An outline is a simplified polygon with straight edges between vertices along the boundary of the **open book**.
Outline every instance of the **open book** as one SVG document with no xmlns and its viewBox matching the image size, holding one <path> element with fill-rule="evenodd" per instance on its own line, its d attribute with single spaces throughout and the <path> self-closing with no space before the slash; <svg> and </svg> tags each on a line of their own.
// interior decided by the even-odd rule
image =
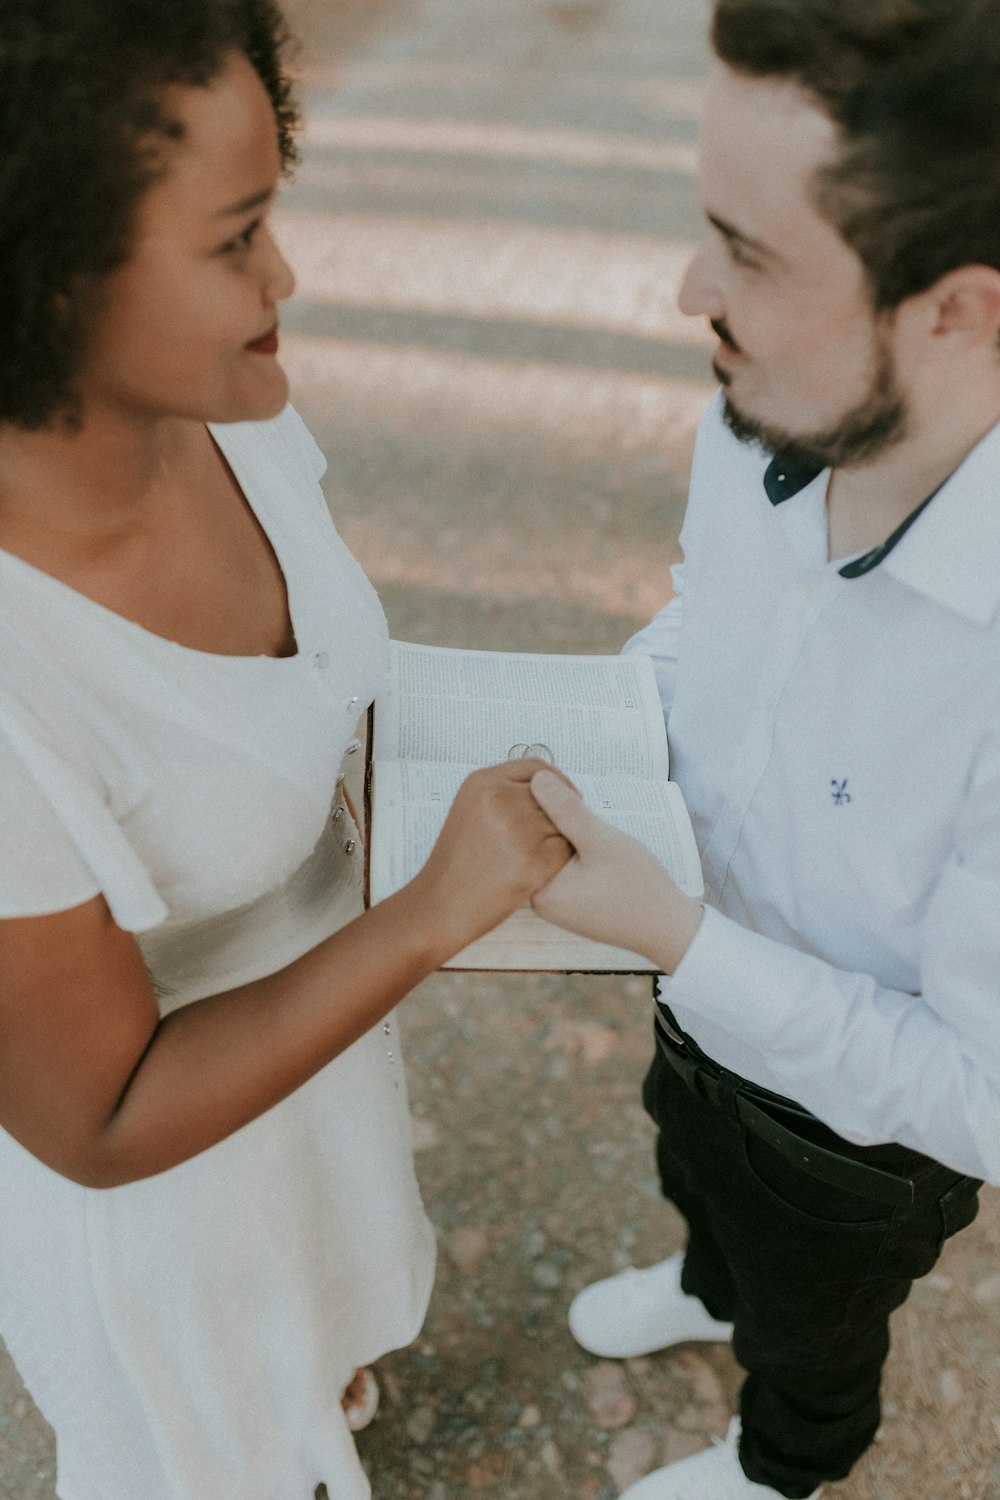
<svg viewBox="0 0 1000 1500">
<path fill-rule="evenodd" d="M 531 751 L 551 760 L 571 777 L 589 807 L 651 848 L 685 892 L 699 899 L 703 893 L 701 867 L 689 817 L 677 785 L 670 782 L 667 737 L 651 661 L 643 657 L 537 655 L 458 650 L 392 642 L 390 682 L 375 702 L 370 747 L 369 900 L 378 902 L 396 891 L 417 873 L 429 854 L 460 783 L 471 770 Z M 526 906 L 450 961 L 445 967 L 463 969 L 598 972 L 654 971 L 656 965 L 637 955 L 572 934 L 547 922 Z"/>
</svg>

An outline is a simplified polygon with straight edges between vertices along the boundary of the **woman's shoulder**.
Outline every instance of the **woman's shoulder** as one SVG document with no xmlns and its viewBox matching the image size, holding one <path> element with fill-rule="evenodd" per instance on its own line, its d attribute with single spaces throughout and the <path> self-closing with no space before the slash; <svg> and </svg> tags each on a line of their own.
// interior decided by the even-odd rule
<svg viewBox="0 0 1000 1500">
<path fill-rule="evenodd" d="M 290 403 L 276 416 L 268 420 L 227 424 L 209 424 L 213 436 L 226 455 L 236 449 L 251 461 L 256 457 L 277 456 L 295 464 L 304 477 L 316 483 L 323 477 L 327 467 L 326 459 L 302 418 Z"/>
<path fill-rule="evenodd" d="M 99 888 L 54 805 L 30 769 L 30 762 L 37 759 L 29 735 L 17 733 L 20 727 L 10 720 L 0 704 L 0 822 L 4 829 L 5 856 L 0 865 L 0 918 L 47 914 L 77 905 L 97 894 Z"/>
<path fill-rule="evenodd" d="M 38 699 L 49 684 L 39 676 L 36 697 L 26 691 L 31 682 L 10 672 L 8 657 L 0 671 L 0 826 L 4 831 L 4 858 L 0 863 L 0 918 L 43 915 L 77 906 L 102 891 L 120 927 L 137 932 L 161 922 L 167 911 L 152 881 L 121 828 L 115 805 L 128 790 L 121 775 L 108 776 L 107 736 L 82 702 L 67 705 L 65 720 L 48 722 Z"/>
</svg>

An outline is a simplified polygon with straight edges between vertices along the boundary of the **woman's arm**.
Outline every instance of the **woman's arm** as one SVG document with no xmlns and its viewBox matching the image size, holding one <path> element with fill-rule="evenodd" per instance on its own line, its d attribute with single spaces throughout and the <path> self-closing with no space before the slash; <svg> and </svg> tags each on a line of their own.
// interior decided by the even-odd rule
<svg viewBox="0 0 1000 1500">
<path fill-rule="evenodd" d="M 274 975 L 183 1007 L 162 1020 L 136 941 L 115 925 L 102 897 L 53 915 L 0 922 L 0 1125 L 51 1168 L 88 1187 L 112 1187 L 166 1170 L 209 1148 L 289 1095 L 377 1022 L 420 980 L 505 917 L 555 874 L 568 855 L 568 846 L 530 795 L 529 780 L 541 763 L 527 760 L 476 773 L 465 782 L 425 868 L 410 884 Z"/>
</svg>

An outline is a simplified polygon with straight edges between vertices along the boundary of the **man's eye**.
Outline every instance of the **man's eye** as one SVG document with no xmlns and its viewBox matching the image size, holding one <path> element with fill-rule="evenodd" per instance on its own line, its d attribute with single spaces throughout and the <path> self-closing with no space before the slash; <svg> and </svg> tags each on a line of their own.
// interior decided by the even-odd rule
<svg viewBox="0 0 1000 1500">
<path fill-rule="evenodd" d="M 708 223 L 717 244 L 721 244 L 724 255 L 732 264 L 746 270 L 759 271 L 764 268 L 764 264 L 755 252 L 736 232 L 709 216 Z"/>
<path fill-rule="evenodd" d="M 729 240 L 727 244 L 730 255 L 734 263 L 742 268 L 759 269 L 759 262 L 737 241 Z"/>
</svg>

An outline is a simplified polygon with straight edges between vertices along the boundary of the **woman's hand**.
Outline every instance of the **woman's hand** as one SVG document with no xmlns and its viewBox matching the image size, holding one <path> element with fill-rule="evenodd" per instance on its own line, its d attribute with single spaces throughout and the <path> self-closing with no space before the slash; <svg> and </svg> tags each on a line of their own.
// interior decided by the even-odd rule
<svg viewBox="0 0 1000 1500">
<path fill-rule="evenodd" d="M 429 862 L 415 880 L 275 973 L 180 1007 L 163 1018 L 133 935 L 119 929 L 101 896 L 51 916 L 0 920 L 0 1125 L 49 1167 L 92 1189 L 114 1187 L 167 1170 L 209 1148 L 281 1101 L 373 1026 L 422 979 L 532 896 L 568 860 L 570 848 L 531 796 L 530 779 L 542 760 L 513 762 L 472 775 L 462 787 Z"/>
<path fill-rule="evenodd" d="M 512 761 L 472 773 L 461 786 L 428 861 L 408 889 L 428 903 L 436 936 L 448 950 L 448 957 L 500 923 L 556 875 L 570 857 L 570 847 L 531 794 L 530 779 L 546 762 L 534 758 Z"/>
<path fill-rule="evenodd" d="M 572 857 L 546 887 L 532 895 L 532 906 L 545 919 L 583 935 L 646 956 L 665 973 L 674 972 L 701 923 L 701 905 L 681 892 L 659 860 L 644 846 L 589 811 L 576 791 L 563 779 L 547 768 L 537 771 L 531 782 L 531 791 L 539 806 L 574 849 Z"/>
<path fill-rule="evenodd" d="M 462 788 L 429 861 L 417 879 L 274 973 L 174 1009 L 163 1018 L 135 937 L 119 928 L 101 895 L 53 915 L 0 920 L 0 1125 L 50 1168 L 89 1188 L 111 1188 L 165 1171 L 208 1149 L 288 1096 L 364 1034 L 428 974 L 527 900 L 568 860 L 570 848 L 531 796 L 529 781 L 542 760 L 512 762 L 471 776 Z"/>
</svg>

